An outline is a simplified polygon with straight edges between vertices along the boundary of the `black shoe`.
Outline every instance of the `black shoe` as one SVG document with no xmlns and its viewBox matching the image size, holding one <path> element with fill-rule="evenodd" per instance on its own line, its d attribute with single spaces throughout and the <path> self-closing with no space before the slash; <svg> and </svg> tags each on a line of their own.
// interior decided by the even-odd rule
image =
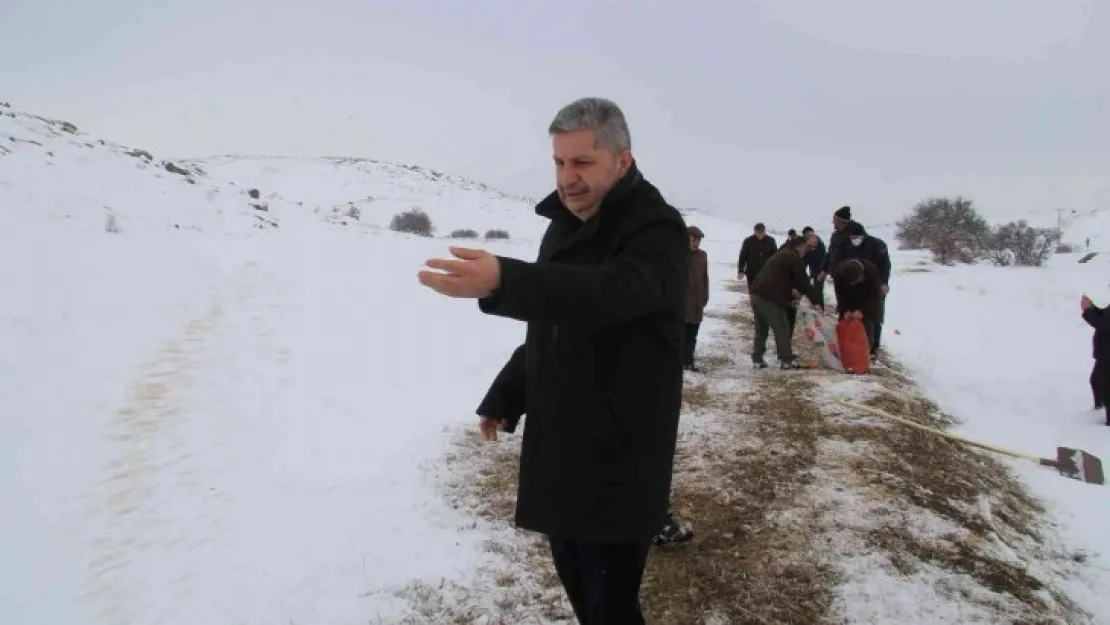
<svg viewBox="0 0 1110 625">
<path fill-rule="evenodd" d="M 792 360 L 780 361 L 780 369 L 784 370 L 788 370 L 801 369 L 802 367 L 801 363 L 796 359 L 790 359 Z"/>
<path fill-rule="evenodd" d="M 668 524 L 663 527 L 653 540 L 655 546 L 661 547 L 683 543 L 692 540 L 694 533 L 692 526 L 688 523 L 679 524 L 672 519 Z"/>
<path fill-rule="evenodd" d="M 753 368 L 758 369 L 766 369 L 768 366 L 766 362 L 762 360 L 757 360 L 759 361 L 753 361 Z"/>
</svg>

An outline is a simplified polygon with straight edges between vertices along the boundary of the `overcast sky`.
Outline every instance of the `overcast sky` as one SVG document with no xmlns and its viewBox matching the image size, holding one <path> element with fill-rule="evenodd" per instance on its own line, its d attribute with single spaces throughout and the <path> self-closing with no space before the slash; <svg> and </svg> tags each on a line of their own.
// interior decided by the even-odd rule
<svg viewBox="0 0 1110 625">
<path fill-rule="evenodd" d="M 580 96 L 597 95 L 613 98 L 626 110 L 640 167 L 674 204 L 772 224 L 826 226 L 833 209 L 847 202 L 865 224 L 893 220 L 926 194 L 965 194 L 989 214 L 1029 213 L 1054 222 L 1055 207 L 1110 209 L 1110 4 L 1104 0 L 680 0 L 467 0 L 0 0 L 0 98 L 19 108 L 70 120 L 89 132 L 166 155 L 199 156 L 227 153 L 360 156 L 410 162 L 471 176 L 534 198 L 549 192 L 553 179 L 546 126 L 558 107 Z"/>
</svg>

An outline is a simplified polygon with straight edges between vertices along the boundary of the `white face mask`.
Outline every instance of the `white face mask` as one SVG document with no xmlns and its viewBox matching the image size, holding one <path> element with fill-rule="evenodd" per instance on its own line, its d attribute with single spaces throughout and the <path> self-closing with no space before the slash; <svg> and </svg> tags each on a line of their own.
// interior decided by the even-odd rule
<svg viewBox="0 0 1110 625">
<path fill-rule="evenodd" d="M 861 245 L 863 241 L 863 237 L 853 237 L 850 239 L 852 246 L 857 246 Z"/>
</svg>

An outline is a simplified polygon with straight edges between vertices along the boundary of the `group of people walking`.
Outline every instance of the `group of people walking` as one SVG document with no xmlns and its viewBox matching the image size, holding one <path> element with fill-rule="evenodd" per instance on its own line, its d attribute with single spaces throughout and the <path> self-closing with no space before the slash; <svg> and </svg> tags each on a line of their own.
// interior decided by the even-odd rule
<svg viewBox="0 0 1110 625">
<path fill-rule="evenodd" d="M 536 206 L 536 213 L 549 221 L 534 263 L 457 246 L 450 249 L 452 258 L 429 259 L 417 277 L 423 285 L 445 296 L 473 299 L 482 313 L 526 322 L 525 337 L 496 376 L 476 411 L 479 430 L 487 441 L 496 441 L 500 432 L 515 432 L 524 417 L 515 517 L 517 527 L 546 535 L 554 567 L 579 622 L 585 625 L 635 625 L 645 623 L 638 594 L 650 548 L 673 523 L 669 515 L 674 456 L 683 397 L 683 371 L 694 369 L 697 336 L 709 295 L 708 262 L 700 246 L 704 233 L 687 225 L 682 216 L 642 174 L 631 152 L 631 135 L 622 110 L 609 99 L 584 97 L 561 108 L 550 125 L 556 189 Z M 859 314 L 870 320 L 874 350 L 881 335 L 881 302 L 872 303 L 874 286 L 885 296 L 890 264 L 883 243 L 868 236 L 846 207 L 837 211 L 827 252 L 810 228 L 778 248 L 760 225 L 741 250 L 740 273 L 747 279 L 757 317 L 757 342 L 751 358 L 759 366 L 768 332 L 775 332 L 779 360 L 785 368 L 796 362 L 789 345 L 792 303 L 802 294 L 822 308 L 824 278 L 832 276 L 842 314 Z"/>
</svg>

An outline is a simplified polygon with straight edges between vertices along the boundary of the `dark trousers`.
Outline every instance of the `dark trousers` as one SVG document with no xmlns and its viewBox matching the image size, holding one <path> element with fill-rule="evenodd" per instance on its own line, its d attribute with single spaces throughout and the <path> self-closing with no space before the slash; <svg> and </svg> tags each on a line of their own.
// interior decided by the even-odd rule
<svg viewBox="0 0 1110 625">
<path fill-rule="evenodd" d="M 1098 407 L 1104 408 L 1106 412 L 1106 423 L 1110 425 L 1110 395 L 1110 363 L 1106 363 L 1100 364 L 1096 361 L 1092 369 L 1089 380 L 1096 409 Z"/>
<path fill-rule="evenodd" d="M 684 365 L 691 368 L 694 364 L 696 344 L 700 327 L 700 323 L 691 323 L 687 322 L 685 325 L 684 350 Z"/>
<path fill-rule="evenodd" d="M 885 306 L 886 294 L 882 294 L 880 297 L 879 312 L 878 316 L 872 320 L 873 325 L 872 356 L 874 356 L 881 345 L 881 338 L 883 325 L 885 318 Z"/>
<path fill-rule="evenodd" d="M 815 276 L 811 277 L 812 284 L 818 296 L 818 301 L 823 305 L 825 301 L 824 296 L 825 280 L 818 280 Z"/>
<path fill-rule="evenodd" d="M 642 612 L 639 595 L 650 543 L 593 543 L 554 537 L 549 537 L 554 564 L 580 625 L 645 625 Z"/>
<path fill-rule="evenodd" d="M 789 335 L 792 337 L 795 331 L 798 311 L 797 302 L 793 305 L 786 308 L 786 313 L 789 331 Z"/>
<path fill-rule="evenodd" d="M 750 296 L 755 318 L 755 334 L 752 355 L 753 362 L 763 362 L 766 349 L 766 344 L 769 333 L 773 332 L 777 355 L 780 362 L 793 361 L 792 341 L 787 314 L 788 306 L 784 306 L 758 296 Z"/>
</svg>

